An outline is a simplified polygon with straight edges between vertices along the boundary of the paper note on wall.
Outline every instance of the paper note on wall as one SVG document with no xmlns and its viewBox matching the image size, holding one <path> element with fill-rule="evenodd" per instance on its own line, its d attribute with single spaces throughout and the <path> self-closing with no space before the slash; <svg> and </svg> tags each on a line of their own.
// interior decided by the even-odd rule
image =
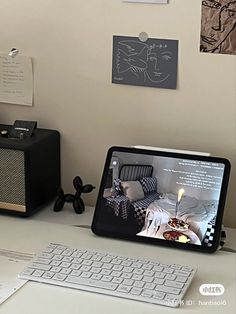
<svg viewBox="0 0 236 314">
<path fill-rule="evenodd" d="M 33 96 L 33 84 L 32 61 L 30 57 L 28 57 L 19 55 L 14 58 L 6 54 L 0 54 L 0 103 L 6 103 L 24 105 L 28 106 L 32 106 Z"/>
</svg>

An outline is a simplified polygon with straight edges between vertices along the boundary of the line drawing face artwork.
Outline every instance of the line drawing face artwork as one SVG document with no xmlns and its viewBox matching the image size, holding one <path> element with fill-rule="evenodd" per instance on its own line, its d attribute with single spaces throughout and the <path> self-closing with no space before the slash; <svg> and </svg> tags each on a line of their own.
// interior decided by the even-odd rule
<svg viewBox="0 0 236 314">
<path fill-rule="evenodd" d="M 202 3 L 201 35 L 200 47 L 200 51 L 205 52 L 213 53 L 230 54 L 236 54 L 236 0 L 203 0 Z"/>
<path fill-rule="evenodd" d="M 157 39 L 149 38 L 146 42 L 141 42 L 138 37 L 118 36 L 113 36 L 113 56 L 112 79 L 112 83 L 133 85 L 154 87 L 176 89 L 177 71 L 178 47 L 178 40 Z"/>
</svg>

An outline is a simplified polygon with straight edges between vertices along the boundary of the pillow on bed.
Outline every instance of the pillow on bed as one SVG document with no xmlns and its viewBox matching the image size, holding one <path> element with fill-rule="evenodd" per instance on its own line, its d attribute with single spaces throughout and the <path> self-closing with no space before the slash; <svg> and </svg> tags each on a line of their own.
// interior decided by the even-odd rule
<svg viewBox="0 0 236 314">
<path fill-rule="evenodd" d="M 140 178 L 139 180 L 142 186 L 144 193 L 145 196 L 148 195 L 153 192 L 157 192 L 157 178 L 155 177 L 142 177 L 144 178 Z"/>
<path fill-rule="evenodd" d="M 138 181 L 122 181 L 121 184 L 124 194 L 131 202 L 143 199 L 144 197 L 144 191 L 143 191 L 141 183 Z"/>
</svg>

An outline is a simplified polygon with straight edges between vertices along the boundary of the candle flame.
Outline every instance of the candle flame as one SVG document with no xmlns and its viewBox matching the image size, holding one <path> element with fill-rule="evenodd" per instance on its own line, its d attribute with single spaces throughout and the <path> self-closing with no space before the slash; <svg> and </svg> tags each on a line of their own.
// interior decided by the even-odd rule
<svg viewBox="0 0 236 314">
<path fill-rule="evenodd" d="M 182 187 L 178 192 L 178 198 L 177 200 L 179 203 L 185 191 Z"/>
</svg>

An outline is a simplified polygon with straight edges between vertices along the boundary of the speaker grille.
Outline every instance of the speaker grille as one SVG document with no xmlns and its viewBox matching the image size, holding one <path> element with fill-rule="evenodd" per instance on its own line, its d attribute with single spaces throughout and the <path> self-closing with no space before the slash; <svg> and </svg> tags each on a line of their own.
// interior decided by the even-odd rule
<svg viewBox="0 0 236 314">
<path fill-rule="evenodd" d="M 8 149 L 0 148 L 0 203 L 6 203 L 20 205 L 25 205 L 25 172 L 24 155 L 23 151 Z"/>
</svg>

